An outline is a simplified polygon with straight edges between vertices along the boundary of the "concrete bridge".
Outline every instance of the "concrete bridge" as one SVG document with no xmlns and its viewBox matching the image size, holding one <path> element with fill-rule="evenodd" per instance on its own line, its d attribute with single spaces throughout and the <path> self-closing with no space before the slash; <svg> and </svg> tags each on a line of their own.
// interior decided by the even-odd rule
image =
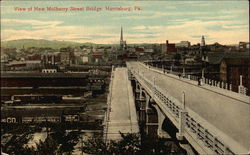
<svg viewBox="0 0 250 155">
<path fill-rule="evenodd" d="M 104 139 L 105 141 L 116 140 L 120 140 L 121 136 L 120 132 L 123 133 L 139 133 L 139 128 L 137 119 L 135 106 L 132 88 L 130 80 L 128 78 L 128 72 L 127 68 L 115 68 L 117 69 L 113 69 L 111 76 L 111 80 L 109 88 L 108 102 L 108 106 L 104 122 Z"/>
<path fill-rule="evenodd" d="M 157 126 L 156 134 L 161 137 L 169 136 L 163 129 L 168 127 L 165 122 L 170 122 L 177 131 L 176 138 L 181 141 L 186 141 L 200 154 L 246 154 L 250 153 L 250 105 L 249 96 L 233 92 L 229 90 L 220 88 L 202 83 L 198 86 L 198 82 L 189 78 L 184 78 L 158 70 L 154 68 L 150 68 L 143 63 L 135 62 L 127 62 L 127 67 L 129 71 L 129 77 L 136 81 L 135 92 L 139 94 L 139 98 L 142 102 L 141 109 L 140 107 L 142 113 L 138 115 L 140 120 L 144 112 L 147 129 L 147 132 L 155 132 L 149 127 L 153 126 Z M 150 120 L 150 114 L 153 109 L 157 114 L 157 122 L 151 123 Z M 121 78 L 119 82 L 123 81 Z"/>
</svg>

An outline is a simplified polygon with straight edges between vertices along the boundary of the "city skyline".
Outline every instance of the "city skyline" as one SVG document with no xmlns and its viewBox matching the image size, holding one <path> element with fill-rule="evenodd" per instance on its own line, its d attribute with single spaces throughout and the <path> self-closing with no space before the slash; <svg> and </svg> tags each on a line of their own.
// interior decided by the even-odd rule
<svg viewBox="0 0 250 155">
<path fill-rule="evenodd" d="M 129 44 L 134 43 L 164 43 L 166 39 L 172 42 L 178 42 L 184 40 L 188 40 L 193 44 L 200 43 L 202 35 L 205 35 L 206 43 L 210 44 L 216 42 L 224 44 L 237 44 L 241 41 L 249 41 L 249 14 L 248 1 L 215 1 L 211 2 L 199 1 L 165 1 L 150 1 L 144 2 L 132 1 L 124 2 L 126 1 L 116 2 L 112 1 L 108 2 L 100 1 L 75 1 L 71 2 L 67 1 L 41 2 L 28 1 L 16 2 L 9 2 L 5 1 L 1 3 L 1 13 L 2 17 L 1 22 L 1 35 L 2 41 L 21 39 L 35 39 L 58 40 L 81 42 L 89 42 L 103 44 L 118 44 L 120 36 L 120 28 L 123 27 L 123 37 Z M 55 9 L 52 11 L 34 11 L 35 7 L 44 8 L 50 7 Z M 85 10 L 72 11 L 68 10 L 57 10 L 60 8 L 66 8 L 70 9 L 71 7 L 84 8 Z M 28 8 L 32 7 L 33 11 L 19 11 L 15 10 L 16 7 L 21 8 Z M 124 10 L 119 12 L 119 8 Z M 97 11 L 100 7 L 102 10 Z M 109 10 L 113 7 L 113 11 Z M 87 11 L 87 6 L 90 9 Z"/>
</svg>

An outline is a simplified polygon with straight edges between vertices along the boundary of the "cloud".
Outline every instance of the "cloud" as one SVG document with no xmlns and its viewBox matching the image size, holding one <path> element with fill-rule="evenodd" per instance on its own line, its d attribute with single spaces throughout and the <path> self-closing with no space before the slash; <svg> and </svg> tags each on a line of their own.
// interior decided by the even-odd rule
<svg viewBox="0 0 250 155">
<path fill-rule="evenodd" d="M 1 36 L 2 40 L 6 40 L 27 39 L 32 39 L 30 38 L 38 39 L 59 40 L 67 40 L 76 41 L 83 40 L 86 42 L 90 40 L 95 41 L 99 39 L 103 40 L 109 38 L 114 38 L 120 34 L 116 34 L 111 30 L 115 29 L 111 26 L 67 26 L 59 25 L 63 23 L 64 22 L 58 21 L 49 21 L 27 20 L 20 20 L 12 19 L 14 20 L 6 19 L 2 20 L 6 22 L 29 24 L 35 27 L 37 29 L 5 29 L 1 31 Z"/>
<path fill-rule="evenodd" d="M 220 13 L 225 14 L 243 14 L 248 13 L 248 10 L 250 9 L 241 9 L 237 10 L 239 9 L 235 10 L 230 10 L 226 9 L 228 10 L 221 10 Z"/>
<path fill-rule="evenodd" d="M 92 12 L 70 13 L 66 14 L 56 13 L 51 14 L 47 13 L 41 14 L 20 14 L 8 12 L 8 15 L 4 14 L 1 23 L 2 28 L 1 39 L 6 40 L 34 38 L 34 39 L 67 40 L 81 42 L 110 43 L 119 43 L 120 33 L 120 26 L 124 25 L 124 37 L 128 43 L 161 43 L 168 39 L 171 42 L 178 42 L 182 40 L 188 40 L 194 43 L 200 42 L 200 36 L 205 34 L 206 42 L 211 43 L 215 42 L 226 43 L 234 43 L 243 40 L 249 40 L 248 33 L 249 35 L 248 7 L 243 6 L 241 2 L 237 3 L 225 2 L 215 3 L 199 1 L 189 1 L 147 2 L 131 1 L 118 3 L 112 2 L 109 4 L 99 2 L 93 3 L 93 5 L 104 6 L 120 5 L 125 6 L 137 6 L 142 7 L 142 11 L 134 12 L 98 12 L 100 13 Z M 14 10 L 9 6 L 5 6 L 5 10 Z M 93 2 L 86 2 L 85 5 L 91 6 Z M 69 6 L 64 1 L 61 5 Z"/>
<path fill-rule="evenodd" d="M 161 26 L 138 26 L 131 28 L 134 30 L 139 30 L 137 31 L 144 30 L 151 31 L 152 33 L 152 30 L 156 30 L 162 28 Z"/>
<path fill-rule="evenodd" d="M 12 19 L 1 19 L 1 25 L 6 26 L 4 25 L 15 24 L 28 24 L 33 26 L 33 28 L 40 29 L 47 28 L 51 28 L 63 23 L 62 21 L 46 21 L 32 20 L 28 20 Z"/>
<path fill-rule="evenodd" d="M 211 21 L 191 20 L 187 20 L 182 23 L 184 24 L 174 25 L 152 26 L 143 26 L 145 25 L 137 26 L 133 27 L 132 30 L 139 31 L 151 32 L 155 32 L 157 37 L 156 39 L 152 40 L 146 39 L 145 37 L 144 42 L 151 41 L 161 43 L 159 42 L 164 42 L 165 40 L 169 40 L 172 42 L 178 42 L 183 40 L 187 40 L 193 42 L 191 43 L 195 43 L 200 42 L 201 37 L 203 34 L 206 38 L 206 42 L 211 43 L 218 42 L 228 44 L 236 43 L 235 41 L 245 40 L 249 40 L 248 31 L 249 26 L 244 24 L 241 24 L 237 21 Z M 212 28 L 217 26 L 221 28 L 219 30 L 215 30 Z"/>
<path fill-rule="evenodd" d="M 243 29 L 249 29 L 249 26 L 245 25 L 226 25 L 221 27 L 225 29 L 236 30 L 238 29 L 243 30 L 241 29 L 245 30 Z"/>
<path fill-rule="evenodd" d="M 230 44 L 235 42 L 235 40 L 248 40 L 248 25 L 241 24 L 236 21 L 217 21 L 185 20 L 182 24 L 176 25 L 148 26 L 144 25 L 140 25 L 128 28 L 124 32 L 124 39 L 129 43 L 161 43 L 166 41 L 164 40 L 170 40 L 170 42 L 178 42 L 183 40 L 187 40 L 193 43 L 200 42 L 200 36 L 205 35 L 207 43 L 212 43 L 217 42 Z M 81 42 L 88 42 L 90 41 L 96 43 L 119 43 L 120 27 L 112 26 L 89 26 L 85 25 L 81 26 L 67 26 L 59 25 L 63 22 L 57 21 L 38 21 L 27 20 L 18 22 L 25 23 L 31 23 L 36 26 L 46 25 L 45 23 L 49 24 L 54 26 L 48 27 L 45 26 L 40 29 L 20 30 L 10 29 L 6 29 L 2 30 L 1 36 L 3 40 L 28 39 L 38 39 L 61 40 L 65 40 Z M 216 31 L 211 28 L 218 25 L 222 26 L 220 31 Z"/>
<path fill-rule="evenodd" d="M 229 15 L 225 15 L 215 16 L 203 16 L 197 17 L 197 19 L 206 20 L 224 20 L 231 19 L 236 16 L 232 14 Z"/>
</svg>

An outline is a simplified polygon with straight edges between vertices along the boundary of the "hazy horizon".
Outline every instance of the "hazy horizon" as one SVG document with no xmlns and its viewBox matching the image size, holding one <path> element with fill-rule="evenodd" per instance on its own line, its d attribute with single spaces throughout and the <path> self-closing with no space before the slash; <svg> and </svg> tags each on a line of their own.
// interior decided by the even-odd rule
<svg viewBox="0 0 250 155">
<path fill-rule="evenodd" d="M 70 42 L 80 44 L 95 44 L 99 45 L 97 44 L 101 45 L 103 44 L 104 45 L 117 45 L 121 44 L 119 42 L 115 43 L 95 43 L 87 41 L 88 42 L 81 42 L 73 41 L 61 40 L 57 40 L 41 39 L 36 39 L 22 38 L 24 39 L 10 40 L 2 40 L 1 42 L 17 41 L 22 40 L 35 40 L 37 41 L 42 40 L 51 41 L 66 42 Z M 133 44 L 131 45 L 136 44 L 161 44 L 166 42 L 159 43 L 155 43 L 151 42 L 153 43 L 141 42 L 143 43 L 127 43 L 128 45 Z M 238 45 L 239 43 L 240 42 L 236 43 L 228 44 L 223 44 L 219 42 L 216 42 L 207 44 L 208 45 L 215 44 L 213 43 L 218 43 L 224 45 Z M 193 43 L 190 45 L 197 45 L 197 43 Z M 180 41 L 178 42 L 170 42 L 173 43 L 179 43 Z"/>
<path fill-rule="evenodd" d="M 192 45 L 201 42 L 201 36 L 204 35 L 207 44 L 212 44 L 216 42 L 227 45 L 232 44 L 237 44 L 241 41 L 249 41 L 249 7 L 248 1 L 243 1 L 150 1 L 145 2 L 141 1 L 122 1 L 118 2 L 114 1 L 26 1 L 1 1 L 1 37 L 2 41 L 25 39 L 38 39 L 64 41 L 69 41 L 81 43 L 89 42 L 97 44 L 119 44 L 121 25 L 123 29 L 124 40 L 129 44 L 164 43 L 167 39 L 171 43 L 177 43 L 181 41 L 190 41 Z M 72 7 L 85 9 L 84 11 L 68 11 L 62 10 L 66 8 L 70 9 Z M 32 7 L 33 11 L 17 11 L 16 7 L 28 9 Z M 114 10 L 112 11 L 106 9 L 106 7 L 113 8 L 123 8 L 123 11 Z M 45 8 L 45 11 L 34 11 L 35 7 Z M 62 9 L 59 11 L 46 11 L 47 7 L 55 9 Z M 94 11 L 95 8 L 102 8 L 102 11 Z M 86 10 L 88 8 L 93 9 L 92 11 Z"/>
</svg>

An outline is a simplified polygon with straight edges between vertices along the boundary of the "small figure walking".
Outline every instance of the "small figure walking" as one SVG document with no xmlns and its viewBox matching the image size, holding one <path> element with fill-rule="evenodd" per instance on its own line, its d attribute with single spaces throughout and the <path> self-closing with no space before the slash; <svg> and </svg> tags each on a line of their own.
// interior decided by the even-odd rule
<svg viewBox="0 0 250 155">
<path fill-rule="evenodd" d="M 181 77 L 181 74 L 178 74 L 179 78 Z"/>
<path fill-rule="evenodd" d="M 201 86 L 201 82 L 199 77 L 198 80 L 198 86 Z"/>
</svg>

